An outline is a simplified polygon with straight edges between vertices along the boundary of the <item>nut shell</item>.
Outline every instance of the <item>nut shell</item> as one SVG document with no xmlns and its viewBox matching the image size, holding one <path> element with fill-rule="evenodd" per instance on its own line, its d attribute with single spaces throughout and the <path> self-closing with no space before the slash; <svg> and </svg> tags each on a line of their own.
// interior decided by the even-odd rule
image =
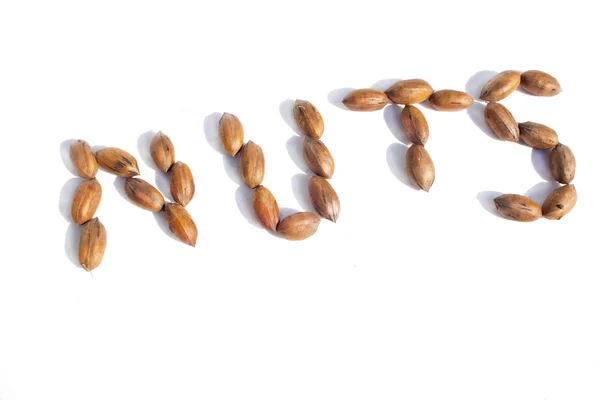
<svg viewBox="0 0 600 400">
<path fill-rule="evenodd" d="M 165 202 L 163 195 L 153 186 L 149 183 L 139 178 L 127 178 L 125 182 L 125 193 L 132 202 L 143 209 L 154 212 L 159 212 L 164 208 Z"/>
<path fill-rule="evenodd" d="M 96 178 L 81 182 L 76 191 L 74 197 L 71 210 L 71 215 L 73 220 L 76 225 L 81 225 L 91 220 L 99 207 L 102 195 L 102 187 Z"/>
<path fill-rule="evenodd" d="M 175 151 L 174 146 L 172 142 L 168 136 L 161 132 L 158 132 L 152 139 L 150 146 L 150 152 L 153 159 L 158 168 L 165 173 L 168 172 L 171 167 L 175 161 Z"/>
<path fill-rule="evenodd" d="M 518 88 L 521 80 L 521 74 L 516 71 L 505 71 L 500 73 L 487 82 L 482 89 L 480 96 L 480 100 L 491 102 L 497 102 L 507 97 Z"/>
<path fill-rule="evenodd" d="M 562 91 L 559 83 L 554 77 L 544 72 L 536 70 L 529 70 L 521 74 L 521 80 L 520 84 L 522 89 L 529 93 L 534 95 L 547 97 L 556 95 Z"/>
<path fill-rule="evenodd" d="M 504 218 L 520 222 L 531 222 L 536 220 L 542 216 L 542 211 L 539 205 L 532 200 L 524 196 L 513 194 L 504 194 L 494 199 L 495 206 L 498 211 Z"/>
<path fill-rule="evenodd" d="M 311 171 L 315 174 L 323 177 L 329 179 L 332 177 L 335 169 L 334 159 L 328 149 L 322 141 L 305 137 L 303 144 L 303 155 L 306 162 Z"/>
<path fill-rule="evenodd" d="M 464 92 L 452 90 L 442 90 L 434 92 L 429 98 L 429 101 L 433 108 L 439 111 L 460 111 L 465 109 L 472 105 L 473 101 L 471 96 Z"/>
<path fill-rule="evenodd" d="M 322 116 L 313 104 L 304 100 L 296 100 L 293 111 L 296 122 L 300 130 L 307 136 L 316 139 L 322 137 L 324 130 L 324 124 Z"/>
<path fill-rule="evenodd" d="M 542 124 L 531 122 L 519 123 L 519 133 L 520 137 L 525 143 L 534 148 L 543 149 L 550 149 L 555 147 L 559 142 L 557 133 L 549 127 Z"/>
<path fill-rule="evenodd" d="M 435 169 L 431 157 L 422 145 L 414 144 L 408 149 L 406 156 L 406 164 L 409 178 L 417 187 L 429 193 L 429 191 L 435 180 Z"/>
<path fill-rule="evenodd" d="M 519 126 L 508 109 L 499 103 L 488 103 L 484 110 L 485 121 L 490 128 L 500 139 L 512 142 L 518 142 L 519 138 Z"/>
<path fill-rule="evenodd" d="M 277 231 L 277 226 L 280 220 L 280 214 L 278 205 L 275 198 L 270 190 L 261 185 L 260 185 L 253 189 L 252 202 L 253 211 L 256 217 L 263 228 L 270 231 Z"/>
<path fill-rule="evenodd" d="M 242 124 L 235 115 L 228 113 L 224 113 L 219 122 L 219 136 L 225 153 L 233 157 L 239 152 L 244 143 L 244 132 Z"/>
<path fill-rule="evenodd" d="M 390 101 L 385 93 L 374 89 L 357 89 L 346 95 L 342 102 L 347 108 L 353 111 L 369 112 L 383 109 Z"/>
<path fill-rule="evenodd" d="M 104 255 L 106 247 L 107 237 L 106 230 L 104 226 L 98 218 L 94 218 L 85 224 L 80 232 L 79 247 L 79 261 L 82 267 L 88 271 L 91 271 L 100 265 Z"/>
<path fill-rule="evenodd" d="M 132 155 L 121 149 L 113 147 L 107 147 L 96 152 L 96 158 L 98 165 L 106 171 L 115 175 L 127 178 L 128 177 L 132 177 L 140 174 L 140 173 L 137 161 Z"/>
<path fill-rule="evenodd" d="M 179 204 L 175 203 L 169 203 L 165 205 L 165 216 L 169 229 L 180 241 L 193 247 L 195 247 L 197 239 L 197 228 L 191 216 L 185 208 Z"/>
<path fill-rule="evenodd" d="M 400 115 L 401 123 L 404 131 L 408 138 L 412 143 L 424 146 L 428 140 L 429 134 L 429 127 L 424 115 L 417 107 L 410 105 L 406 105 Z"/>
<path fill-rule="evenodd" d="M 568 184 L 574 179 L 576 168 L 576 160 L 573 153 L 569 147 L 563 144 L 559 143 L 552 151 L 550 155 L 550 164 L 552 173 L 557 182 L 564 184 Z"/>
<path fill-rule="evenodd" d="M 565 185 L 555 190 L 547 197 L 542 206 L 542 213 L 545 218 L 553 220 L 559 220 L 571 211 L 574 207 L 577 201 L 577 193 L 575 187 L 572 185 Z"/>
<path fill-rule="evenodd" d="M 392 102 L 403 105 L 420 103 L 428 99 L 433 92 L 433 89 L 429 83 L 421 79 L 409 79 L 407 80 L 402 80 L 397 82 L 388 88 L 385 93 Z"/>
<path fill-rule="evenodd" d="M 240 174 L 244 182 L 248 187 L 253 188 L 261 184 L 264 178 L 265 170 L 265 161 L 263 152 L 260 146 L 249 140 L 242 148 L 240 152 L 240 158 L 239 162 L 240 170 Z"/>
<path fill-rule="evenodd" d="M 173 198 L 176 202 L 185 207 L 193 199 L 195 192 L 195 186 L 193 176 L 190 168 L 184 163 L 179 161 L 172 165 L 170 176 L 170 191 Z"/>
<path fill-rule="evenodd" d="M 98 170 L 98 165 L 92 149 L 88 143 L 82 140 L 78 140 L 70 145 L 70 158 L 76 171 L 81 178 L 91 179 L 95 177 Z"/>
<path fill-rule="evenodd" d="M 329 182 L 325 179 L 319 176 L 312 176 L 308 185 L 309 193 L 312 205 L 320 216 L 335 223 L 338 218 L 340 210 L 340 202 L 337 194 Z"/>
<path fill-rule="evenodd" d="M 303 240 L 313 235 L 317 231 L 320 220 L 318 216 L 310 212 L 298 212 L 288 216 L 279 222 L 277 229 L 278 234 L 285 238 L 285 239 L 294 241 Z"/>
</svg>

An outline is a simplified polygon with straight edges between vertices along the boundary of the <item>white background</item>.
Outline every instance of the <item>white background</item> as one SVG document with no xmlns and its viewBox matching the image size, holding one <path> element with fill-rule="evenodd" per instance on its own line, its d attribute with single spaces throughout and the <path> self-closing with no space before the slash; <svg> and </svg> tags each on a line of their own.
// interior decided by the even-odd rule
<svg viewBox="0 0 600 400">
<path fill-rule="evenodd" d="M 219 1 L 209 2 L 3 2 L 0 11 L 0 117 L 2 129 L 2 244 L 0 254 L 0 400 L 70 399 L 325 399 L 596 400 L 600 398 L 600 275 L 598 259 L 597 56 L 598 23 L 587 2 L 399 2 L 304 2 Z M 578 205 L 564 220 L 521 224 L 498 218 L 491 201 L 499 193 L 524 193 L 541 202 L 554 187 L 547 163 L 548 153 L 493 139 L 483 122 L 481 104 L 459 113 L 441 113 L 422 107 L 432 130 L 427 147 L 436 166 L 436 181 L 429 194 L 408 187 L 404 159 L 407 141 L 397 122 L 398 108 L 391 106 L 377 113 L 355 113 L 339 108 L 347 88 L 374 87 L 383 89 L 399 78 L 424 78 L 436 89 L 459 89 L 477 95 L 490 71 L 540 69 L 558 77 L 564 92 L 553 98 L 539 98 L 516 92 L 503 102 L 519 121 L 536 121 L 552 126 L 577 157 Z M 148 137 L 161 129 L 174 141 L 178 160 L 188 163 L 194 174 L 198 193 L 188 208 L 200 228 L 197 249 L 186 246 L 167 235 L 162 220 L 124 200 L 121 180 L 102 171 L 97 174 L 105 192 L 97 214 L 108 230 L 108 245 L 102 265 L 91 275 L 76 265 L 77 229 L 70 225 L 69 207 L 78 179 L 70 172 L 67 149 L 71 139 L 83 138 L 95 146 L 118 146 L 138 157 L 143 178 L 164 189 L 166 180 L 148 161 Z M 241 118 L 247 138 L 261 145 L 266 155 L 266 184 L 274 193 L 285 214 L 310 208 L 306 185 L 308 176 L 291 116 L 292 98 L 313 101 L 326 121 L 324 141 L 336 159 L 333 183 L 342 203 L 338 224 L 323 221 L 316 235 L 303 242 L 287 242 L 261 230 L 252 216 L 249 190 L 240 185 L 235 162 L 222 155 L 215 135 L 219 113 L 229 111 Z"/>
</svg>

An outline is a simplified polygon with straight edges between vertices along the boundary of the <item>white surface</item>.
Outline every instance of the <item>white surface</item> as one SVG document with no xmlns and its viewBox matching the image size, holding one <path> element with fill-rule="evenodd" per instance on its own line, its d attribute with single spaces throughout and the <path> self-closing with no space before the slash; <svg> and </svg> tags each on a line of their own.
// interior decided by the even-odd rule
<svg viewBox="0 0 600 400">
<path fill-rule="evenodd" d="M 0 255 L 0 400 L 70 399 L 324 399 L 597 400 L 600 396 L 600 277 L 597 243 L 598 209 L 597 48 L 598 26 L 587 2 L 572 1 L 556 7 L 544 2 L 491 3 L 487 2 L 284 2 L 140 3 L 13 2 L 0 5 L 0 115 L 3 133 L 3 243 Z M 385 87 L 398 78 L 426 78 L 436 89 L 451 88 L 476 93 L 490 73 L 510 69 L 544 69 L 558 78 L 565 92 L 554 98 L 538 98 L 517 92 L 504 102 L 519 121 L 532 120 L 554 127 L 576 155 L 578 166 L 575 182 L 581 200 L 564 220 L 521 224 L 504 220 L 490 212 L 496 192 L 526 193 L 541 202 L 552 186 L 545 156 L 526 147 L 494 140 L 482 130 L 481 105 L 460 113 L 440 113 L 424 108 L 432 132 L 427 147 L 436 165 L 436 180 L 430 194 L 408 188 L 404 169 L 405 139 L 394 119 L 395 109 L 363 114 L 341 110 L 336 104 L 348 87 Z M 172 138 L 179 159 L 191 165 L 198 191 L 188 208 L 200 228 L 196 250 L 167 237 L 151 213 L 138 209 L 122 197 L 121 182 L 104 172 L 97 174 L 105 192 L 98 213 L 109 233 L 104 263 L 91 276 L 71 262 L 75 230 L 69 224 L 70 197 L 78 181 L 63 164 L 69 139 L 83 138 L 95 146 L 118 146 L 138 157 L 143 178 L 164 188 L 165 181 L 147 162 L 147 132 L 162 130 Z M 259 229 L 251 214 L 248 190 L 239 186 L 236 165 L 220 154 L 216 140 L 217 113 L 228 111 L 240 116 L 248 138 L 263 146 L 267 162 L 266 184 L 285 210 L 307 208 L 306 169 L 299 151 L 300 138 L 289 125 L 291 98 L 310 99 L 323 114 L 327 127 L 323 139 L 336 159 L 336 172 L 332 182 L 343 203 L 338 225 L 323 221 L 316 236 L 302 243 L 285 242 Z"/>
</svg>

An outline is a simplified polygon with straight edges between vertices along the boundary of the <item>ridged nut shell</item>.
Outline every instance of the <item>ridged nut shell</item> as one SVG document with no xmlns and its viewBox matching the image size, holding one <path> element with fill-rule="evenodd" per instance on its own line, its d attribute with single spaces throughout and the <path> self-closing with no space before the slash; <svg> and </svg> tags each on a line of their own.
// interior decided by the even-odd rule
<svg viewBox="0 0 600 400">
<path fill-rule="evenodd" d="M 74 197 L 71 210 L 71 215 L 73 220 L 76 225 L 81 225 L 91 220 L 99 207 L 102 195 L 102 187 L 96 178 L 81 182 L 76 191 Z"/>
<path fill-rule="evenodd" d="M 85 224 L 80 232 L 79 247 L 79 261 L 82 267 L 88 271 L 91 271 L 100 265 L 106 248 L 107 236 L 105 228 L 98 218 L 94 218 Z"/>
<path fill-rule="evenodd" d="M 86 179 L 91 179 L 95 177 L 98 170 L 98 165 L 92 149 L 88 143 L 82 140 L 78 140 L 70 145 L 70 159 L 79 176 Z"/>
<path fill-rule="evenodd" d="M 113 147 L 109 147 L 96 151 L 96 159 L 100 167 L 101 167 L 108 172 L 125 178 L 139 175 L 140 173 L 137 161 L 132 155 L 118 148 Z"/>
<path fill-rule="evenodd" d="M 138 206 L 148 211 L 157 212 L 161 211 L 164 207 L 165 201 L 163 195 L 153 186 L 149 183 L 139 178 L 127 178 L 125 182 L 125 190 L 126 194 L 131 201 Z"/>
<path fill-rule="evenodd" d="M 240 167 L 240 174 L 244 182 L 248 187 L 253 188 L 261 184 L 264 178 L 265 170 L 265 161 L 263 152 L 260 146 L 249 140 L 242 148 L 240 152 L 240 159 L 239 163 Z"/>
<path fill-rule="evenodd" d="M 169 203 L 165 205 L 165 216 L 169 229 L 180 241 L 193 247 L 195 247 L 197 239 L 197 228 L 191 216 L 184 207 L 176 203 Z"/>
<path fill-rule="evenodd" d="M 415 144 L 425 145 L 429 136 L 429 129 L 427 121 L 424 115 L 417 107 L 410 105 L 406 105 L 400 115 L 401 123 L 404 131 L 410 141 Z"/>
<path fill-rule="evenodd" d="M 277 228 L 277 232 L 285 239 L 294 241 L 303 240 L 313 235 L 317 230 L 321 219 L 312 212 L 299 212 L 290 215 L 279 222 Z"/>
<path fill-rule="evenodd" d="M 172 142 L 168 136 L 161 132 L 158 132 L 152 139 L 150 146 L 150 152 L 153 159 L 155 163 L 161 171 L 167 173 L 175 161 L 175 151 L 174 146 Z"/>
<path fill-rule="evenodd" d="M 420 79 L 410 79 L 396 82 L 385 91 L 385 93 L 392 102 L 403 105 L 419 103 L 425 101 L 433 93 L 433 89 L 427 81 Z"/>
<path fill-rule="evenodd" d="M 473 101 L 472 97 L 466 93 L 460 91 L 450 90 L 441 90 L 433 93 L 429 98 L 430 103 L 437 111 L 458 111 L 463 110 L 472 105 Z"/>
<path fill-rule="evenodd" d="M 340 202 L 337 194 L 329 182 L 325 179 L 319 176 L 312 176 L 308 185 L 309 193 L 312 205 L 320 216 L 335 223 L 339 215 L 340 209 Z"/>
<path fill-rule="evenodd" d="M 487 124 L 490 128 L 500 139 L 512 142 L 518 142 L 519 138 L 519 126 L 508 109 L 499 103 L 488 103 L 484 110 L 484 117 Z"/>
<path fill-rule="evenodd" d="M 480 96 L 480 100 L 491 102 L 497 102 L 507 97 L 518 88 L 521 80 L 521 74 L 516 71 L 505 71 L 500 73 L 487 82 L 482 89 Z"/>
<path fill-rule="evenodd" d="M 220 140 L 224 150 L 227 154 L 233 157 L 239 152 L 244 143 L 244 131 L 241 123 L 235 115 L 228 113 L 224 113 L 219 122 L 219 128 L 218 128 Z"/>
<path fill-rule="evenodd" d="M 559 143 L 552 151 L 550 157 L 550 164 L 553 176 L 556 181 L 563 184 L 568 184 L 574 179 L 576 168 L 576 161 L 574 155 L 568 146 Z"/>
<path fill-rule="evenodd" d="M 543 149 L 550 149 L 555 147 L 558 143 L 558 136 L 555 130 L 554 130 L 549 127 L 542 124 L 530 122 L 519 123 L 519 131 L 520 137 L 525 143 L 534 148 Z"/>
<path fill-rule="evenodd" d="M 417 187 L 429 193 L 429 191 L 435 180 L 435 169 L 431 157 L 422 145 L 414 144 L 408 149 L 406 156 L 406 164 L 409 178 Z"/>
<path fill-rule="evenodd" d="M 366 112 L 380 110 L 391 102 L 385 93 L 374 89 L 358 89 L 352 91 L 345 96 L 342 102 L 349 110 Z"/>
<path fill-rule="evenodd" d="M 275 198 L 270 190 L 261 185 L 260 185 L 253 189 L 252 204 L 253 210 L 256 217 L 263 228 L 270 231 L 277 231 L 277 226 L 280 220 L 280 214 L 278 205 Z"/>
<path fill-rule="evenodd" d="M 311 171 L 315 174 L 325 178 L 330 179 L 334 173 L 335 167 L 334 159 L 329 151 L 322 141 L 313 139 L 306 137 L 303 142 L 303 155 L 306 162 Z"/>
<path fill-rule="evenodd" d="M 193 199 L 195 192 L 195 186 L 193 176 L 190 168 L 184 163 L 179 161 L 172 165 L 170 175 L 170 191 L 173 198 L 176 202 L 185 207 Z"/>
<path fill-rule="evenodd" d="M 542 211 L 539 205 L 532 200 L 524 196 L 513 194 L 504 194 L 494 199 L 495 206 L 498 211 L 504 218 L 521 222 L 530 222 L 536 220 L 542 216 Z"/>
<path fill-rule="evenodd" d="M 300 130 L 307 136 L 318 140 L 323 134 L 324 130 L 324 123 L 321 115 L 314 105 L 307 101 L 301 100 L 296 100 L 293 111 L 296 122 Z"/>
<path fill-rule="evenodd" d="M 562 90 L 557 80 L 552 76 L 544 72 L 536 70 L 532 70 L 521 73 L 521 88 L 527 92 L 539 96 L 554 96 L 561 92 Z"/>
<path fill-rule="evenodd" d="M 575 187 L 572 185 L 565 185 L 555 190 L 547 197 L 542 206 L 542 213 L 545 218 L 553 220 L 559 220 L 573 209 L 577 201 L 577 193 Z"/>
</svg>

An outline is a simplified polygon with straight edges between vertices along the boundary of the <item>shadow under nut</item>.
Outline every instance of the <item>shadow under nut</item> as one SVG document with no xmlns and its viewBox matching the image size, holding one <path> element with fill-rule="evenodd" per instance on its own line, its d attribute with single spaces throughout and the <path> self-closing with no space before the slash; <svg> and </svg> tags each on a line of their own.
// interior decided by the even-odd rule
<svg viewBox="0 0 600 400">
<path fill-rule="evenodd" d="M 303 156 L 308 166 L 313 173 L 322 177 L 329 179 L 333 176 L 335 169 L 334 159 L 328 149 L 322 141 L 309 138 L 310 137 L 305 137 L 303 144 Z"/>
</svg>

